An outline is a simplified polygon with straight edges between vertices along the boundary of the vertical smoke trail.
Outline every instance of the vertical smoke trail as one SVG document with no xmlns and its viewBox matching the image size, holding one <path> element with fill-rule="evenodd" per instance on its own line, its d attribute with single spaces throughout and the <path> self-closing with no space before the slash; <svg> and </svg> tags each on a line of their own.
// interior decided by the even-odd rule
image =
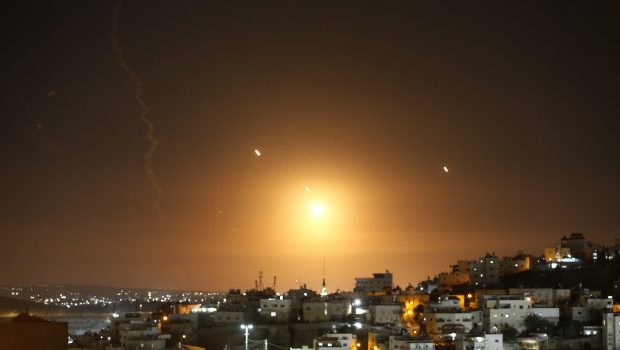
<svg viewBox="0 0 620 350">
<path fill-rule="evenodd" d="M 114 53 L 115 53 L 118 63 L 124 71 L 126 71 L 134 85 L 135 91 L 135 98 L 141 109 L 140 119 L 146 125 L 146 138 L 149 142 L 149 147 L 144 157 L 144 167 L 156 196 L 154 203 L 155 208 L 161 217 L 162 211 L 160 204 L 163 191 L 162 190 L 157 177 L 153 169 L 153 163 L 152 158 L 159 144 L 159 142 L 155 135 L 155 127 L 153 122 L 149 119 L 148 115 L 150 109 L 145 102 L 143 96 L 143 85 L 141 80 L 137 74 L 129 65 L 125 59 L 123 52 L 118 43 L 119 23 L 119 17 L 122 0 L 117 0 L 113 15 L 111 39 Z"/>
</svg>

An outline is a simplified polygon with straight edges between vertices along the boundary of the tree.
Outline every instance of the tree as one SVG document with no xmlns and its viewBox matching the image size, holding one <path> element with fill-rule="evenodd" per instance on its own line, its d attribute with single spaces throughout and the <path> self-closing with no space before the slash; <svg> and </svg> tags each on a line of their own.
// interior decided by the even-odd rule
<svg viewBox="0 0 620 350">
<path fill-rule="evenodd" d="M 422 304 L 418 304 L 414 309 L 414 315 L 413 319 L 419 323 L 420 323 L 421 315 L 423 314 L 424 310 L 424 305 Z"/>
<path fill-rule="evenodd" d="M 534 314 L 529 314 L 524 320 L 524 324 L 526 328 L 526 333 L 541 333 L 552 334 L 555 330 L 555 325 L 539 316 Z"/>
<path fill-rule="evenodd" d="M 513 341 L 517 339 L 518 333 L 517 329 L 507 324 L 503 324 L 501 330 L 501 332 L 503 336 L 504 341 Z"/>
</svg>

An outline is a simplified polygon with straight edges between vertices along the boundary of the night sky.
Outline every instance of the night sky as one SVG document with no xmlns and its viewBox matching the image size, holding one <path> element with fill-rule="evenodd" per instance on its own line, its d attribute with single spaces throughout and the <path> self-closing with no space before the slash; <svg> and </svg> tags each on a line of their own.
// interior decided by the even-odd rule
<svg viewBox="0 0 620 350">
<path fill-rule="evenodd" d="M 2 240 L 0 283 L 91 283 L 114 286 L 220 290 L 252 287 L 260 269 L 268 286 L 277 274 L 279 292 L 301 283 L 320 290 L 325 255 L 329 290 L 352 290 L 355 278 L 390 269 L 401 287 L 448 269 L 458 259 L 473 259 L 491 251 L 504 256 L 521 250 L 539 255 L 563 235 L 582 231 L 588 240 L 611 245 L 620 232 L 620 13 L 617 3 L 544 1 L 485 2 L 475 1 L 382 2 L 294 1 L 126 1 L 117 10 L 114 2 L 92 1 L 14 2 L 3 9 L 0 152 L 0 232 Z M 324 211 L 321 217 L 308 209 L 320 202 Z M 147 138 L 148 126 L 142 118 L 154 125 L 153 140 Z"/>
</svg>

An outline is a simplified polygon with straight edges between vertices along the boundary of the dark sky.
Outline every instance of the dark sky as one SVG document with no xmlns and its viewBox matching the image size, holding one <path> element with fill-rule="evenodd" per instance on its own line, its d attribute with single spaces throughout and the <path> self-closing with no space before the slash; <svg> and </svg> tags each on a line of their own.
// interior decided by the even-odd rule
<svg viewBox="0 0 620 350">
<path fill-rule="evenodd" d="M 507 256 L 520 250 L 537 255 L 566 233 L 583 232 L 588 239 L 610 245 L 620 234 L 620 68 L 620 10 L 610 2 L 516 1 L 512 2 L 450 1 L 406 2 L 262 1 L 128 1 L 120 4 L 117 41 L 123 57 L 115 55 L 112 38 L 115 4 L 103 1 L 15 2 L 3 10 L 0 151 L 0 231 L 3 241 L 1 283 L 95 283 L 104 285 L 214 289 L 251 288 L 261 269 L 268 285 L 276 274 L 280 290 L 302 282 L 319 289 L 325 255 L 329 288 L 351 290 L 354 277 L 390 269 L 401 286 L 434 275 L 458 259 L 475 258 L 488 251 Z M 144 166 L 150 143 L 131 71 L 136 73 L 158 144 L 152 156 L 152 169 L 162 191 L 160 199 Z M 308 209 L 317 202 L 324 206 L 324 216 L 313 216 Z"/>
</svg>

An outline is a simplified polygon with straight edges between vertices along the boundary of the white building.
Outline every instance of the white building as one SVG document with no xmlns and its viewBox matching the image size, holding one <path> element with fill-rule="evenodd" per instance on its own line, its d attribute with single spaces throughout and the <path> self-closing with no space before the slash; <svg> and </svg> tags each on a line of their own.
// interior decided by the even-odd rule
<svg viewBox="0 0 620 350">
<path fill-rule="evenodd" d="M 461 334 L 456 336 L 455 343 L 455 350 L 503 350 L 503 336 L 500 332 L 499 334 L 481 334 L 477 335 L 469 334 Z"/>
<path fill-rule="evenodd" d="M 620 349 L 620 314 L 608 312 L 603 314 L 603 319 L 602 340 L 603 350 L 611 350 Z"/>
<path fill-rule="evenodd" d="M 440 298 L 440 300 L 431 302 L 429 304 L 429 308 L 433 310 L 442 311 L 448 311 L 450 310 L 455 311 L 460 310 L 461 303 L 460 299 L 454 296 L 445 296 Z"/>
<path fill-rule="evenodd" d="M 485 331 L 491 333 L 495 333 L 501 331 L 502 327 L 506 324 L 513 327 L 519 331 L 525 330 L 524 320 L 528 315 L 532 314 L 532 309 L 530 301 L 513 296 L 501 296 L 496 295 L 492 296 L 487 296 L 490 298 L 485 298 L 483 308 L 483 323 Z"/>
<path fill-rule="evenodd" d="M 313 346 L 314 350 L 357 350 L 358 347 L 357 342 L 356 335 L 349 333 L 330 333 L 314 339 Z"/>
<path fill-rule="evenodd" d="M 401 319 L 403 314 L 403 307 L 399 304 L 381 304 L 379 305 L 371 305 L 369 310 L 373 321 L 376 324 L 394 324 L 398 323 Z"/>
<path fill-rule="evenodd" d="M 430 339 L 418 339 L 409 337 L 397 336 L 389 336 L 389 350 L 434 350 L 435 346 L 434 342 Z"/>
<path fill-rule="evenodd" d="M 428 334 L 434 339 L 442 339 L 451 334 L 458 334 L 467 333 L 471 331 L 473 327 L 472 312 L 430 312 L 426 311 L 424 315 L 423 321 L 426 325 Z"/>
</svg>

